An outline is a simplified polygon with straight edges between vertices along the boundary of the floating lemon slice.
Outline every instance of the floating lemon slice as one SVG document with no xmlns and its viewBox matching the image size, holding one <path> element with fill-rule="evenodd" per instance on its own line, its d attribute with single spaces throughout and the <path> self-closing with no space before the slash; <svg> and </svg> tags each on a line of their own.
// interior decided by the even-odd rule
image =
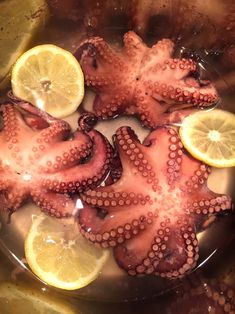
<svg viewBox="0 0 235 314">
<path fill-rule="evenodd" d="M 0 89 L 5 88 L 10 81 L 10 72 L 12 66 L 19 56 L 28 48 L 35 36 L 44 26 L 48 16 L 49 16 L 47 4 L 46 0 L 26 0 L 22 1 L 16 0 L 2 0 L 0 3 Z"/>
<path fill-rule="evenodd" d="M 59 118 L 65 117 L 76 111 L 84 96 L 84 77 L 80 65 L 74 56 L 69 52 L 55 45 L 46 44 L 37 46 L 27 51 L 18 59 L 13 68 L 11 82 L 14 95 L 33 104 L 53 116 Z"/>
<path fill-rule="evenodd" d="M 34 273 L 42 280 L 49 285 L 59 288 L 69 290 L 73 290 L 81 288 L 87 285 L 98 277 L 103 267 L 109 256 L 109 251 L 97 248 L 86 240 L 80 233 L 76 224 L 63 224 L 62 221 L 46 216 L 39 216 L 33 219 L 33 222 L 25 242 L 25 253 L 27 262 Z"/>
<path fill-rule="evenodd" d="M 79 312 L 74 309 L 68 304 L 56 298 L 47 296 L 39 293 L 39 292 L 30 289 L 22 285 L 17 285 L 10 283 L 6 282 L 2 282 L 0 285 L 0 310 L 1 314 L 44 314 L 74 314 Z"/>
<path fill-rule="evenodd" d="M 220 168 L 235 166 L 235 115 L 229 112 L 218 109 L 216 109 L 209 111 L 199 111 L 185 118 L 180 128 L 180 136 L 183 144 L 188 151 L 196 158 L 212 166 Z"/>
</svg>

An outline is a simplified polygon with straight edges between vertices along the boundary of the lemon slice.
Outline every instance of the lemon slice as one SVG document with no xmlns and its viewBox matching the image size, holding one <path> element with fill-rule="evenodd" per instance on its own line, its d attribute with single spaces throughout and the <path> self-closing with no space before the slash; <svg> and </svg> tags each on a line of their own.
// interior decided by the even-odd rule
<svg viewBox="0 0 235 314">
<path fill-rule="evenodd" d="M 17 59 L 29 46 L 36 35 L 44 26 L 49 14 L 46 0 L 26 0 L 22 1 L 16 0 L 1 0 L 0 3 L 0 89 L 5 88 L 10 81 L 10 71 L 12 66 Z"/>
<path fill-rule="evenodd" d="M 49 285 L 66 290 L 73 290 L 81 288 L 87 285 L 98 277 L 103 267 L 109 256 L 109 250 L 97 248 L 86 240 L 80 233 L 76 224 L 63 224 L 61 221 L 54 218 L 42 216 L 39 216 L 33 219 L 33 222 L 25 242 L 25 253 L 27 262 L 34 273 L 42 280 Z"/>
<path fill-rule="evenodd" d="M 196 158 L 212 166 L 220 168 L 227 167 L 231 167 L 235 166 L 235 115 L 226 111 L 218 109 L 216 109 L 209 111 L 199 111 L 185 118 L 180 128 L 180 136 L 183 144 L 188 151 Z"/>
<path fill-rule="evenodd" d="M 1 314 L 38 314 L 73 314 L 80 313 L 67 303 L 57 299 L 51 296 L 44 295 L 35 290 L 30 289 L 22 285 L 18 285 L 7 282 L 2 282 L 0 285 L 0 309 Z"/>
<path fill-rule="evenodd" d="M 55 117 L 60 118 L 66 117 L 76 111 L 84 96 L 84 77 L 80 65 L 74 56 L 69 52 L 55 45 L 46 44 L 37 46 L 27 51 L 18 59 L 13 68 L 11 82 L 14 95 L 31 103 Z"/>
</svg>

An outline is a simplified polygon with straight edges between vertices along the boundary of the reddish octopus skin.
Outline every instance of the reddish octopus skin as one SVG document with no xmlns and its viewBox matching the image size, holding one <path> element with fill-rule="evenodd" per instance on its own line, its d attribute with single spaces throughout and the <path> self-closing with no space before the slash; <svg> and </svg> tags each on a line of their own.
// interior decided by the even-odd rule
<svg viewBox="0 0 235 314">
<path fill-rule="evenodd" d="M 174 46 L 173 42 L 168 39 L 164 39 L 158 42 L 150 48 L 133 32 L 131 31 L 124 35 L 124 47 L 118 51 L 110 47 L 102 38 L 96 37 L 85 40 L 80 46 L 75 54 L 79 60 L 84 73 L 87 86 L 91 86 L 97 94 L 94 104 L 94 112 L 100 118 L 105 119 L 121 114 L 134 115 L 138 115 L 144 125 L 152 128 L 169 123 L 179 122 L 183 116 L 192 111 L 189 108 L 198 106 L 205 107 L 212 105 L 217 102 L 218 98 L 216 91 L 209 81 L 201 81 L 194 78 L 193 75 L 197 74 L 197 65 L 192 59 L 176 59 L 172 58 Z"/>
<path fill-rule="evenodd" d="M 196 233 L 199 229 L 206 228 L 217 214 L 231 208 L 231 200 L 229 196 L 218 194 L 209 190 L 206 183 L 211 169 L 204 164 L 188 155 L 184 150 L 176 130 L 171 127 L 160 127 L 151 133 L 141 145 L 132 129 L 128 127 L 122 127 L 116 131 L 115 144 L 118 150 L 123 170 L 121 178 L 111 185 L 88 190 L 80 195 L 85 203 L 84 207 L 79 213 L 80 230 L 84 236 L 96 245 L 102 247 L 114 247 L 114 255 L 118 264 L 131 275 L 144 274 L 154 274 L 169 278 L 177 278 L 182 276 L 195 266 L 199 256 L 199 251 Z"/>
<path fill-rule="evenodd" d="M 166 314 L 173 314 L 177 313 L 186 314 L 207 314 L 211 313 L 218 314 L 234 314 L 235 310 L 234 295 L 235 291 L 221 280 L 213 280 L 205 278 L 202 276 L 197 274 L 197 275 L 186 277 L 183 281 L 182 287 L 181 285 L 174 294 L 174 299 L 169 302 L 170 304 L 166 311 Z"/>
<path fill-rule="evenodd" d="M 29 104 L 18 101 L 17 105 L 9 104 L 2 104 L 0 107 L 3 122 L 2 129 L 0 133 L 0 145 L 1 149 L 0 158 L 0 199 L 1 209 L 4 209 L 11 213 L 15 212 L 29 197 L 45 212 L 58 218 L 67 217 L 75 214 L 77 209 L 73 200 L 71 194 L 80 192 L 90 187 L 95 187 L 101 182 L 108 172 L 112 153 L 112 148 L 105 138 L 97 131 L 93 130 L 86 132 L 78 130 L 73 134 L 72 139 L 68 140 L 68 137 L 72 135 L 70 125 L 66 122 L 52 117 Z"/>
</svg>

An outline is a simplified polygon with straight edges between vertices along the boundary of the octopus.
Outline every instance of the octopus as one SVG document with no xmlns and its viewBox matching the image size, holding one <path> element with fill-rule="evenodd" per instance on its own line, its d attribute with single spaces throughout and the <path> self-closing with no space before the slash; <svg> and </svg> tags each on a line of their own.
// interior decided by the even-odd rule
<svg viewBox="0 0 235 314">
<path fill-rule="evenodd" d="M 122 27 L 126 27 L 129 23 L 131 27 L 133 23 L 133 18 L 136 14 L 136 5 L 139 0 L 131 0 L 127 1 L 123 0 L 112 0 L 108 1 L 102 0 L 97 1 L 89 0 L 48 0 L 49 7 L 52 15 L 58 19 L 67 21 L 72 22 L 76 25 L 78 24 L 83 27 L 84 27 L 87 32 L 87 34 L 97 32 L 95 33 L 105 32 L 105 28 L 110 28 L 114 30 L 116 26 L 120 29 L 120 19 L 121 21 Z"/>
<path fill-rule="evenodd" d="M 232 208 L 231 200 L 229 196 L 215 193 L 207 187 L 207 180 L 211 169 L 206 165 L 190 156 L 184 149 L 179 137 L 177 129 L 171 126 L 162 126 L 151 132 L 141 144 L 137 136 L 130 127 L 123 126 L 116 131 L 114 138 L 115 148 L 120 156 L 121 174 L 116 176 L 114 182 L 109 185 L 90 189 L 80 194 L 85 206 L 78 212 L 79 226 L 82 234 L 95 245 L 104 248 L 112 246 L 117 264 L 131 276 L 152 274 L 171 279 L 180 278 L 190 271 L 196 266 L 199 256 L 199 250 L 197 236 L 197 232 L 205 229 L 216 219 L 216 215 Z"/>
<path fill-rule="evenodd" d="M 205 314 L 209 313 L 222 314 L 226 313 L 233 314 L 235 313 L 234 294 L 234 289 L 226 284 L 223 280 L 214 280 L 205 278 L 197 275 L 184 281 L 182 286 L 175 294 L 173 302 L 170 302 L 170 305 L 166 311 L 167 314 L 177 313 L 188 314 Z"/>
<path fill-rule="evenodd" d="M 133 32 L 131 31 L 124 35 L 124 47 L 118 50 L 110 47 L 101 37 L 95 37 L 88 39 L 81 43 L 75 55 L 79 60 L 85 76 L 86 85 L 91 87 L 96 93 L 96 97 L 93 106 L 94 112 L 99 118 L 104 119 L 110 118 L 122 114 L 133 115 L 137 115 L 145 126 L 152 128 L 166 124 L 179 122 L 186 115 L 192 112 L 192 108 L 213 106 L 218 100 L 218 96 L 214 87 L 208 80 L 201 80 L 198 75 L 197 63 L 191 59 L 182 58 L 182 59 L 173 58 L 174 45 L 172 41 L 168 39 L 164 39 L 159 41 L 150 48 Z"/>
<path fill-rule="evenodd" d="M 60 218 L 64 217 L 68 217 L 75 214 L 77 209 L 75 201 L 73 199 L 73 194 L 78 193 L 90 187 L 94 187 L 99 184 L 108 173 L 112 152 L 112 148 L 106 139 L 97 131 L 85 127 L 84 117 L 80 122 L 81 127 L 72 135 L 70 125 L 65 121 L 54 118 L 33 106 L 28 103 L 20 102 L 13 104 L 11 102 L 0 105 L 0 111 L 2 118 L 2 123 L 0 135 L 0 145 L 1 149 L 0 158 L 0 200 L 1 208 L 11 214 L 17 210 L 26 200 L 30 199 L 45 212 L 52 216 Z"/>
</svg>

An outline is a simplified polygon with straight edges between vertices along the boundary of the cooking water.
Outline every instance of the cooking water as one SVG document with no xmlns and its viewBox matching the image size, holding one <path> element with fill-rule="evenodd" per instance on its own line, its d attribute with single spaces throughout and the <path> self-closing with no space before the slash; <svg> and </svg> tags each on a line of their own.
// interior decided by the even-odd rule
<svg viewBox="0 0 235 314">
<path fill-rule="evenodd" d="M 69 292 L 61 291 L 48 287 L 42 283 L 38 284 L 46 291 L 54 291 L 54 294 L 62 293 L 66 298 L 82 298 L 103 301 L 116 301 L 139 300 L 146 299 L 161 295 L 179 285 L 181 283 L 166 280 L 159 277 L 152 276 L 148 276 L 137 278 L 133 278 L 129 276 L 117 266 L 112 256 L 100 275 L 95 281 L 86 287 L 76 291 Z M 32 272 L 24 262 L 24 240 L 32 221 L 34 215 L 40 215 L 40 210 L 34 204 L 28 203 L 12 215 L 10 224 L 5 214 L 1 213 L 0 247 L 4 253 L 9 259 L 9 263 L 13 263 L 18 271 L 21 266 L 25 273 L 25 278 L 29 285 L 35 286 L 34 280 L 27 279 L 29 277 L 34 278 Z M 229 217 L 221 217 L 205 231 L 198 234 L 200 250 L 200 257 L 197 268 L 203 268 L 209 263 L 216 268 L 212 260 L 228 246 L 234 235 L 234 221 Z M 64 24 L 61 28 L 61 23 L 52 18 L 45 29 L 36 40 L 34 44 L 50 43 L 58 45 L 73 52 L 75 51 L 81 39 L 81 34 L 80 29 Z M 119 127 L 125 125 L 131 126 L 136 132 L 141 141 L 145 138 L 149 131 L 147 128 L 143 128 L 138 120 L 134 117 L 118 117 L 114 119 L 100 122 L 96 125 L 96 129 L 100 131 L 111 141 L 112 136 Z M 234 102 L 226 93 L 230 88 L 219 74 L 215 64 L 211 63 L 197 55 L 200 67 L 200 75 L 211 79 L 222 93 L 222 98 L 219 106 L 229 110 Z M 235 195 L 235 186 L 233 183 L 234 173 L 234 169 L 213 169 L 208 182 L 209 187 L 212 191 L 231 195 Z M 113 27 L 108 27 L 98 31 L 99 35 L 103 35 L 114 45 L 119 46 L 122 35 L 128 30 L 121 25 L 127 21 L 120 18 L 120 24 Z M 94 97 L 93 91 L 87 90 L 83 104 L 78 113 L 74 114 L 64 119 L 70 123 L 75 131 L 79 115 L 84 110 L 91 110 Z M 5 272 L 0 272 L 0 279 L 12 279 L 12 275 L 9 270 L 11 268 L 7 266 Z M 191 53 L 186 48 L 176 44 L 176 54 L 183 55 Z M 15 275 L 20 278 L 22 274 Z M 152 34 L 149 37 L 152 42 Z M 35 277 L 36 281 L 40 280 Z"/>
</svg>

